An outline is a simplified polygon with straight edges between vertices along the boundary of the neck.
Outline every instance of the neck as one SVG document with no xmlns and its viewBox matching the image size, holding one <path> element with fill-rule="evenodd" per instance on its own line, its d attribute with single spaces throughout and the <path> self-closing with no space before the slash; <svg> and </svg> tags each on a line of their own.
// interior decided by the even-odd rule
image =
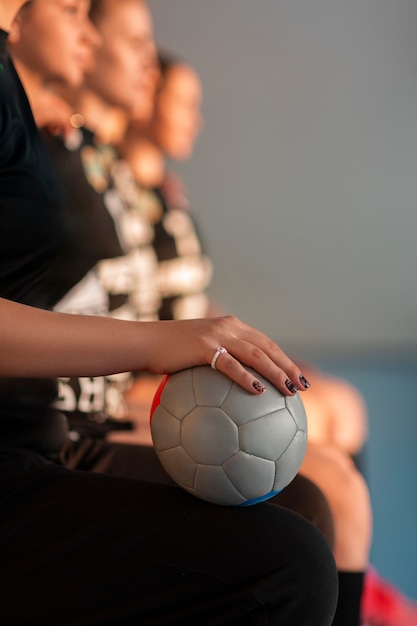
<svg viewBox="0 0 417 626">
<path fill-rule="evenodd" d="M 8 32 L 15 16 L 18 11 L 25 2 L 25 0 L 2 0 L 0 4 L 0 28 Z"/>
<path fill-rule="evenodd" d="M 141 185 L 149 188 L 158 187 L 163 183 L 165 175 L 165 159 L 162 152 L 150 139 L 139 134 L 136 128 L 130 127 L 119 149 L 121 155 L 129 164 L 136 180 Z"/>
<path fill-rule="evenodd" d="M 71 117 L 73 110 L 69 101 L 55 89 L 56 85 L 50 84 L 40 76 L 30 70 L 16 59 L 14 59 L 15 66 L 20 78 L 28 98 L 36 124 L 40 128 L 48 127 L 51 132 L 65 136 L 71 129 Z"/>
<path fill-rule="evenodd" d="M 77 112 L 81 114 L 85 121 L 85 126 L 95 134 L 99 142 L 106 144 L 110 144 L 114 146 L 119 144 L 124 136 L 127 124 L 127 112 L 110 105 L 102 99 L 94 92 L 88 89 L 84 89 L 79 92 L 75 106 Z"/>
<path fill-rule="evenodd" d="M 39 97 L 45 87 L 41 76 L 32 71 L 15 57 L 12 55 L 13 61 L 22 83 L 31 106 L 34 117 L 36 121 L 36 111 L 40 112 Z"/>
</svg>

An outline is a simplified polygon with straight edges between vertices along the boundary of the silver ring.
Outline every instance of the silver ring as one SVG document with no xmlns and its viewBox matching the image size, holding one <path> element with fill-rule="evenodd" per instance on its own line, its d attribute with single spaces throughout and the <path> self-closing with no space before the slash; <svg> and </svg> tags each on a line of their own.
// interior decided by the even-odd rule
<svg viewBox="0 0 417 626">
<path fill-rule="evenodd" d="M 222 347 L 218 347 L 215 353 L 211 362 L 211 368 L 215 370 L 217 369 L 216 366 L 217 359 L 218 359 L 221 354 L 224 354 L 228 352 L 226 348 Z"/>
</svg>

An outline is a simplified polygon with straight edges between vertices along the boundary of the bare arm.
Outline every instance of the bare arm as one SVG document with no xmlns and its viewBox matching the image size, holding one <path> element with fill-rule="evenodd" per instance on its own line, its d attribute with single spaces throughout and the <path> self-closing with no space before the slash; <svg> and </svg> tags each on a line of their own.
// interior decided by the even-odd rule
<svg viewBox="0 0 417 626">
<path fill-rule="evenodd" d="M 210 363 L 217 347 L 224 346 L 229 352 L 220 356 L 216 367 L 253 394 L 257 392 L 253 386 L 254 378 L 242 365 L 252 367 L 287 395 L 291 395 L 285 384 L 289 378 L 301 391 L 300 370 L 272 340 L 232 316 L 199 320 L 155 322 L 129 322 L 99 317 L 71 315 L 50 312 L 19 304 L 0 298 L 0 376 L 23 377 L 98 376 L 124 371 L 135 371 L 144 370 L 161 374 L 168 373 L 188 367 Z"/>
</svg>

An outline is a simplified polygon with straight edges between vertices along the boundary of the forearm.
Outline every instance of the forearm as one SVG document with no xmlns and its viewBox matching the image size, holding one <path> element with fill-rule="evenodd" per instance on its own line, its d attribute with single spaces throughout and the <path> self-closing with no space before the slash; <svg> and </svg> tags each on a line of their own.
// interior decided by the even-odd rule
<svg viewBox="0 0 417 626">
<path fill-rule="evenodd" d="M 78 376 L 98 376 L 124 371 L 138 370 L 146 368 L 146 334 L 145 324 L 126 322 L 100 317 L 69 315 L 49 312 L 0 299 L 0 376 L 33 377 Z"/>
<path fill-rule="evenodd" d="M 232 316 L 191 320 L 148 322 L 130 322 L 101 317 L 72 315 L 49 312 L 8 301 L 0 298 L 0 377 L 67 377 L 100 376 L 126 371 L 147 371 L 159 374 L 171 373 L 189 367 L 211 363 L 214 354 L 222 347 L 221 357 L 216 362 L 216 367 L 251 393 L 263 393 L 264 386 L 247 367 L 262 375 L 286 395 L 293 395 L 298 389 L 305 390 L 310 386 L 298 367 L 271 339 Z"/>
</svg>

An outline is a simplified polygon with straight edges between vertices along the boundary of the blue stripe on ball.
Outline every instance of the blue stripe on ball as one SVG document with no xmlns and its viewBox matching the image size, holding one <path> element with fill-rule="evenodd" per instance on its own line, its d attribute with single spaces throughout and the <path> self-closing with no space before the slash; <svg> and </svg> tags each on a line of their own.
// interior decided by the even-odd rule
<svg viewBox="0 0 417 626">
<path fill-rule="evenodd" d="M 268 493 L 260 497 L 247 500 L 243 503 L 234 506 L 239 507 L 245 507 L 253 505 L 264 501 L 267 500 L 280 493 L 283 489 L 282 489 L 275 491 L 271 491 Z"/>
</svg>

